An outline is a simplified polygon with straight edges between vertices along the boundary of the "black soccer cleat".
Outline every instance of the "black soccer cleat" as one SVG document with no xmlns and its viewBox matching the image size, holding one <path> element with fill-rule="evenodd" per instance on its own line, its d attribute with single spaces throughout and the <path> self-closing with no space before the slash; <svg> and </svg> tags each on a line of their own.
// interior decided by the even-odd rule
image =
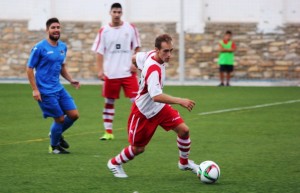
<svg viewBox="0 0 300 193">
<path fill-rule="evenodd" d="M 59 143 L 59 145 L 63 148 L 68 149 L 70 147 L 67 141 L 65 141 L 63 136 L 62 135 Z"/>
<path fill-rule="evenodd" d="M 49 153 L 54 154 L 68 154 L 71 153 L 63 148 L 64 147 L 58 146 L 51 146 L 50 144 L 49 149 Z"/>
</svg>

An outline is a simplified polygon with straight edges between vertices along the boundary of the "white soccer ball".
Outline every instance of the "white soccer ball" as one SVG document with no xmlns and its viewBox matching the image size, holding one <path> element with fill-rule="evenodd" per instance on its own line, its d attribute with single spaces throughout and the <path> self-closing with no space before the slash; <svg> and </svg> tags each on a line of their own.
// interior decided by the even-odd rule
<svg viewBox="0 0 300 193">
<path fill-rule="evenodd" d="M 215 162 L 211 161 L 203 161 L 199 166 L 197 173 L 197 175 L 202 182 L 205 183 L 211 184 L 214 183 L 219 179 L 220 175 L 220 169 L 218 165 Z"/>
</svg>

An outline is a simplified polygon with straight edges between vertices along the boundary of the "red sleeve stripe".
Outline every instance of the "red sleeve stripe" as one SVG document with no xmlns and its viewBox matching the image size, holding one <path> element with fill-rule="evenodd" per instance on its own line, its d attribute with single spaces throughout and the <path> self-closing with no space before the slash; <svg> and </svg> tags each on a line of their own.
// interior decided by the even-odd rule
<svg viewBox="0 0 300 193">
<path fill-rule="evenodd" d="M 99 33 L 99 38 L 97 43 L 96 50 L 97 51 L 99 46 L 101 42 L 101 35 L 104 29 L 104 27 L 100 28 L 100 29 L 98 33 Z"/>
<path fill-rule="evenodd" d="M 135 38 L 139 48 L 141 45 L 139 39 L 139 34 L 134 24 L 129 24 L 133 27 L 135 34 Z"/>
<path fill-rule="evenodd" d="M 152 72 L 153 73 L 155 71 L 157 71 L 159 75 L 159 81 L 161 84 L 161 68 L 155 64 L 154 64 L 150 66 L 147 71 L 145 78 L 145 81 L 146 83 L 148 79 Z"/>
<path fill-rule="evenodd" d="M 147 80 L 149 76 L 150 76 L 152 72 L 157 71 L 159 74 L 159 81 L 161 85 L 161 69 L 156 65 L 154 64 L 148 68 L 145 78 L 145 80 L 144 84 L 145 84 L 143 89 L 140 93 L 137 99 L 136 100 L 141 96 L 147 93 L 148 91 L 148 87 Z"/>
</svg>

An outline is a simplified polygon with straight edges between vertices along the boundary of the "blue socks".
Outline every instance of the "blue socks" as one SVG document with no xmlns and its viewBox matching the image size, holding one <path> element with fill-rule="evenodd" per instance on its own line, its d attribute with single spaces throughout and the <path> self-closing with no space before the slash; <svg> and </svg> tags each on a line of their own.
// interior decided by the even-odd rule
<svg viewBox="0 0 300 193">
<path fill-rule="evenodd" d="M 62 132 L 66 131 L 67 129 L 73 125 L 74 121 L 74 120 L 71 119 L 67 116 L 65 116 L 63 125 L 62 130 Z"/>
<path fill-rule="evenodd" d="M 50 143 L 51 141 L 51 146 L 58 146 L 61 138 L 62 133 L 67 130 L 67 129 L 73 125 L 74 121 L 67 116 L 65 116 L 64 121 L 63 123 L 59 123 L 55 122 L 51 125 L 50 132 L 51 132 Z"/>
<path fill-rule="evenodd" d="M 51 130 L 51 136 L 50 140 L 51 146 L 58 146 L 59 144 L 60 139 L 61 139 L 63 124 L 55 122 L 54 122 L 51 127 L 50 132 Z"/>
</svg>

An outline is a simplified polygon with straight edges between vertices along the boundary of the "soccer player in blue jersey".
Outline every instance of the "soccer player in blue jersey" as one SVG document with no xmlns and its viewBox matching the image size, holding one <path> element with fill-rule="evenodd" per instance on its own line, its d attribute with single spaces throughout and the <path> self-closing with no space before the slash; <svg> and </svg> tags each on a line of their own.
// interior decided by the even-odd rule
<svg viewBox="0 0 300 193">
<path fill-rule="evenodd" d="M 70 95 L 64 88 L 59 79 L 60 75 L 66 79 L 73 86 L 77 89 L 81 86 L 78 81 L 72 79 L 66 68 L 66 59 L 67 47 L 65 43 L 59 40 L 60 36 L 60 21 L 56 18 L 51 18 L 46 23 L 46 30 L 48 37 L 35 45 L 31 52 L 27 65 L 27 73 L 30 84 L 33 91 L 33 97 L 38 103 L 43 113 L 44 118 L 51 117 L 55 120 L 54 121 L 50 129 L 50 140 L 49 153 L 58 154 L 67 154 L 70 152 L 64 149 L 69 148 L 69 144 L 64 140 L 62 134 L 79 118 L 79 114 L 73 99 Z"/>
</svg>

